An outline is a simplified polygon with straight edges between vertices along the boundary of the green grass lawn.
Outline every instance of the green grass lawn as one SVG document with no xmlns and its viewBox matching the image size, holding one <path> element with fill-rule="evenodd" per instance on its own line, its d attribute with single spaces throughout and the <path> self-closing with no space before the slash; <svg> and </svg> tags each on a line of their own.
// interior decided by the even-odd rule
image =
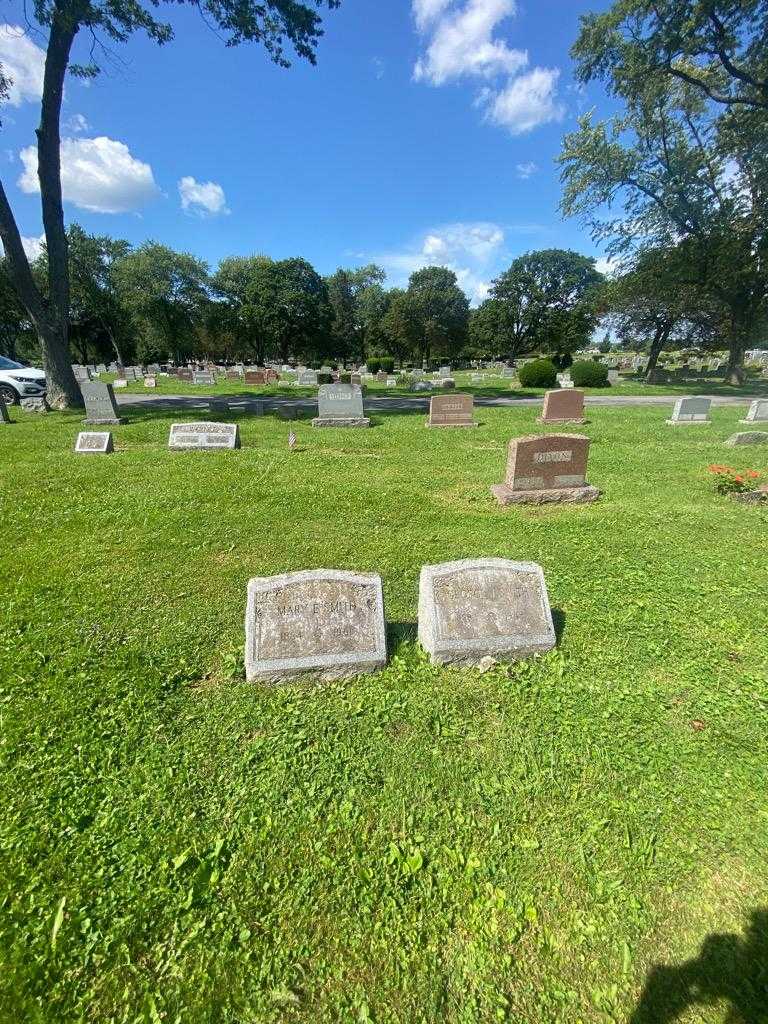
<svg viewBox="0 0 768 1024">
<path fill-rule="evenodd" d="M 639 381 L 627 380 L 615 387 L 583 389 L 587 395 L 599 395 L 615 397 L 629 396 L 678 395 L 712 395 L 722 397 L 768 396 L 768 380 L 751 377 L 743 387 L 728 386 L 720 379 L 694 379 L 670 384 L 648 385 Z M 255 398 L 277 396 L 303 398 L 316 396 L 317 388 L 300 388 L 292 386 L 289 378 L 284 377 L 279 384 L 266 387 L 259 387 L 221 378 L 213 386 L 195 385 L 170 377 L 158 377 L 156 388 L 152 390 L 145 388 L 142 380 L 130 383 L 116 394 L 166 394 L 207 396 L 252 394 Z M 521 388 L 517 382 L 489 375 L 484 381 L 472 383 L 470 372 L 460 371 L 453 376 L 458 390 L 480 397 L 542 397 L 546 389 Z M 385 384 L 367 380 L 365 384 L 366 394 L 372 396 L 401 396 L 414 394 L 407 388 L 387 388 Z M 115 377 L 105 374 L 100 379 L 110 383 Z M 423 391 L 419 397 L 426 397 Z"/>
<path fill-rule="evenodd" d="M 374 416 L 373 430 L 316 430 L 298 421 L 299 451 L 286 448 L 288 425 L 272 416 L 240 416 L 242 451 L 168 453 L 169 414 L 132 408 L 129 424 L 114 428 L 117 452 L 105 458 L 74 455 L 78 414 L 22 414 L 0 432 L 3 594 L 0 666 L 0 1019 L 4 1022 L 227 1022 L 448 1022 L 760 1024 L 768 1018 L 768 577 L 768 511 L 715 496 L 705 466 L 717 462 L 768 471 L 768 448 L 723 448 L 743 410 L 715 408 L 711 428 L 667 428 L 663 408 L 591 408 L 589 481 L 605 492 L 595 505 L 540 509 L 498 508 L 488 488 L 503 477 L 507 440 L 537 430 L 534 408 L 481 409 L 477 431 L 425 430 L 423 413 Z M 385 672 L 349 682 L 264 688 L 242 679 L 243 620 L 248 577 L 315 567 L 377 571 L 383 576 L 391 654 Z M 541 563 L 562 633 L 555 652 L 485 674 L 431 667 L 415 642 L 418 575 L 422 564 L 480 555 Z"/>
</svg>

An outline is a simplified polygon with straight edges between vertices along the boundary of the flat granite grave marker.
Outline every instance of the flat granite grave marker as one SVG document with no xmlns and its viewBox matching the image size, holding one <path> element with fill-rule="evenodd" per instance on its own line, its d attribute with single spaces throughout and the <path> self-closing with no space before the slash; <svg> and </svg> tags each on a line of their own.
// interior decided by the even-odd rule
<svg viewBox="0 0 768 1024">
<path fill-rule="evenodd" d="M 377 574 L 318 569 L 275 576 L 254 578 L 249 581 L 245 624 L 246 640 L 245 656 L 246 676 L 249 681 L 278 682 L 311 673 L 324 680 L 350 677 L 378 670 L 386 664 L 386 636 L 381 578 Z"/>
<path fill-rule="evenodd" d="M 453 394 L 449 395 L 436 395 L 430 398 L 429 420 L 426 425 L 430 427 L 476 427 L 477 423 L 473 419 L 474 400 L 472 395 L 464 394 Z"/>
<path fill-rule="evenodd" d="M 673 409 L 672 417 L 666 420 L 667 425 L 711 425 L 709 414 L 711 403 L 710 398 L 696 397 L 686 397 L 677 400 Z"/>
<path fill-rule="evenodd" d="M 108 454 L 114 452 L 112 433 L 108 431 L 103 432 L 80 432 L 76 440 L 75 449 L 75 453 L 88 454 Z"/>
<path fill-rule="evenodd" d="M 765 444 L 768 443 L 768 432 L 764 431 L 748 431 L 737 433 L 728 438 L 725 443 L 728 446 L 733 447 L 743 445 Z"/>
<path fill-rule="evenodd" d="M 86 412 L 85 423 L 94 425 L 107 424 L 121 424 L 125 422 L 124 418 L 121 418 L 116 404 L 112 385 L 98 381 L 83 382 L 79 385 L 84 399 Z"/>
<path fill-rule="evenodd" d="M 418 622 L 419 642 L 435 664 L 477 665 L 486 656 L 508 663 L 555 647 L 556 637 L 542 568 L 535 563 L 511 561 L 497 558 L 463 560 L 422 567 L 420 576 Z"/>
<path fill-rule="evenodd" d="M 176 450 L 192 449 L 215 450 L 240 448 L 240 439 L 238 425 L 233 423 L 203 422 L 172 424 L 168 444 L 169 449 Z"/>
<path fill-rule="evenodd" d="M 318 392 L 318 416 L 312 420 L 312 427 L 370 427 L 370 421 L 364 414 L 361 388 L 357 385 L 341 383 L 321 385 Z"/>
<path fill-rule="evenodd" d="M 592 502 L 600 496 L 600 491 L 585 481 L 590 441 L 585 435 L 565 434 L 527 436 L 510 440 L 508 451 L 508 457 L 505 481 L 501 484 L 492 486 L 491 491 L 501 506 L 515 504 L 574 503 Z"/>
<path fill-rule="evenodd" d="M 541 416 L 537 418 L 537 422 L 542 424 L 555 423 L 571 423 L 582 424 L 586 422 L 584 415 L 584 392 L 577 389 L 569 388 L 558 390 L 549 391 L 545 393 L 542 412 Z"/>
<path fill-rule="evenodd" d="M 745 419 L 739 421 L 740 423 L 749 424 L 759 422 L 768 422 L 768 399 L 757 399 L 751 403 Z"/>
</svg>

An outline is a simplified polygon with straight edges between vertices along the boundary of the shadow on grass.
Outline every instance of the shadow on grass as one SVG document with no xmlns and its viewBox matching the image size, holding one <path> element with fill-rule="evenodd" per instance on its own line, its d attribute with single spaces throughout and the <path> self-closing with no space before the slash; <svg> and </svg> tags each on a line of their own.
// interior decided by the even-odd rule
<svg viewBox="0 0 768 1024">
<path fill-rule="evenodd" d="M 388 650 L 391 655 L 397 653 L 400 647 L 406 644 L 411 644 L 416 642 L 418 637 L 418 626 L 416 621 L 396 621 L 387 623 L 387 632 Z"/>
<path fill-rule="evenodd" d="M 677 966 L 656 965 L 650 970 L 638 1004 L 628 1024 L 667 1024 L 678 1020 L 688 1007 L 712 1006 L 720 1002 L 728 1002 L 726 1021 L 730 1024 L 765 1024 L 768 1020 L 768 909 L 761 908 L 751 913 L 744 937 L 729 933 L 708 935 L 703 942 L 698 956 Z"/>
<path fill-rule="evenodd" d="M 562 609 L 556 608 L 552 608 L 551 611 L 556 640 L 556 645 L 560 645 L 564 636 L 566 628 L 566 614 Z"/>
</svg>

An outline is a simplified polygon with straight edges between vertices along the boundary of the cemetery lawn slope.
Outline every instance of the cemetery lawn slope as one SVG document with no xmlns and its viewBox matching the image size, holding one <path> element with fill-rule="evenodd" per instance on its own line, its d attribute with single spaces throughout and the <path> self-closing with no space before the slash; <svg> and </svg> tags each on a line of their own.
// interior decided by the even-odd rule
<svg viewBox="0 0 768 1024">
<path fill-rule="evenodd" d="M 477 430 L 426 430 L 424 413 L 374 415 L 371 430 L 313 430 L 308 421 L 239 415 L 242 451 L 168 452 L 169 424 L 194 417 L 132 407 L 109 456 L 75 455 L 78 415 L 12 412 L 13 424 L 0 427 L 3 598 L 0 652 L 0 1021 L 67 1022 L 452 1022 L 707 1024 L 765 1019 L 768 934 L 768 584 L 768 508 L 736 505 L 712 491 L 710 462 L 768 471 L 768 447 L 723 448 L 744 409 L 715 407 L 710 428 L 669 428 L 659 407 L 588 407 L 589 481 L 605 493 L 596 504 L 543 509 L 499 508 L 488 489 L 503 479 L 507 440 L 539 431 L 536 408 L 476 409 Z M 247 578 L 320 567 L 381 573 L 389 631 L 390 664 L 380 674 L 344 683 L 250 686 L 243 679 L 243 622 Z M 433 667 L 414 643 L 420 566 L 481 555 L 534 561 L 543 566 L 560 641 L 550 654 L 486 673 Z"/>
</svg>

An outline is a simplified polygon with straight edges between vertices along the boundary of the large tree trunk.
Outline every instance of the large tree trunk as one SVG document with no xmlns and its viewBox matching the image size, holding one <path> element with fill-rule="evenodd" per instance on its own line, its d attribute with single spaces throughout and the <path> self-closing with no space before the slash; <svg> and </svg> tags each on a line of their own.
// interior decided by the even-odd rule
<svg viewBox="0 0 768 1024">
<path fill-rule="evenodd" d="M 651 377 L 656 369 L 660 353 L 668 338 L 671 331 L 671 326 L 664 325 L 657 327 L 649 353 L 649 361 L 646 370 L 646 381 L 650 382 Z"/>
<path fill-rule="evenodd" d="M 60 160 L 60 118 L 64 80 L 71 48 L 77 29 L 77 22 L 66 8 L 57 12 L 52 22 L 46 55 L 40 123 L 37 130 L 38 146 L 38 176 L 40 184 L 42 213 L 48 258 L 49 314 L 50 325 L 40 335 L 47 381 L 49 403 L 56 408 L 83 405 L 83 400 L 72 370 L 68 339 L 70 285 L 69 280 L 68 247 L 63 215 Z"/>
<path fill-rule="evenodd" d="M 733 311 L 731 319 L 731 327 L 729 341 L 729 356 L 724 378 L 724 382 L 732 385 L 739 386 L 745 383 L 746 375 L 743 366 L 745 346 L 745 340 L 747 336 L 746 324 L 748 315 L 741 307 Z"/>
</svg>

